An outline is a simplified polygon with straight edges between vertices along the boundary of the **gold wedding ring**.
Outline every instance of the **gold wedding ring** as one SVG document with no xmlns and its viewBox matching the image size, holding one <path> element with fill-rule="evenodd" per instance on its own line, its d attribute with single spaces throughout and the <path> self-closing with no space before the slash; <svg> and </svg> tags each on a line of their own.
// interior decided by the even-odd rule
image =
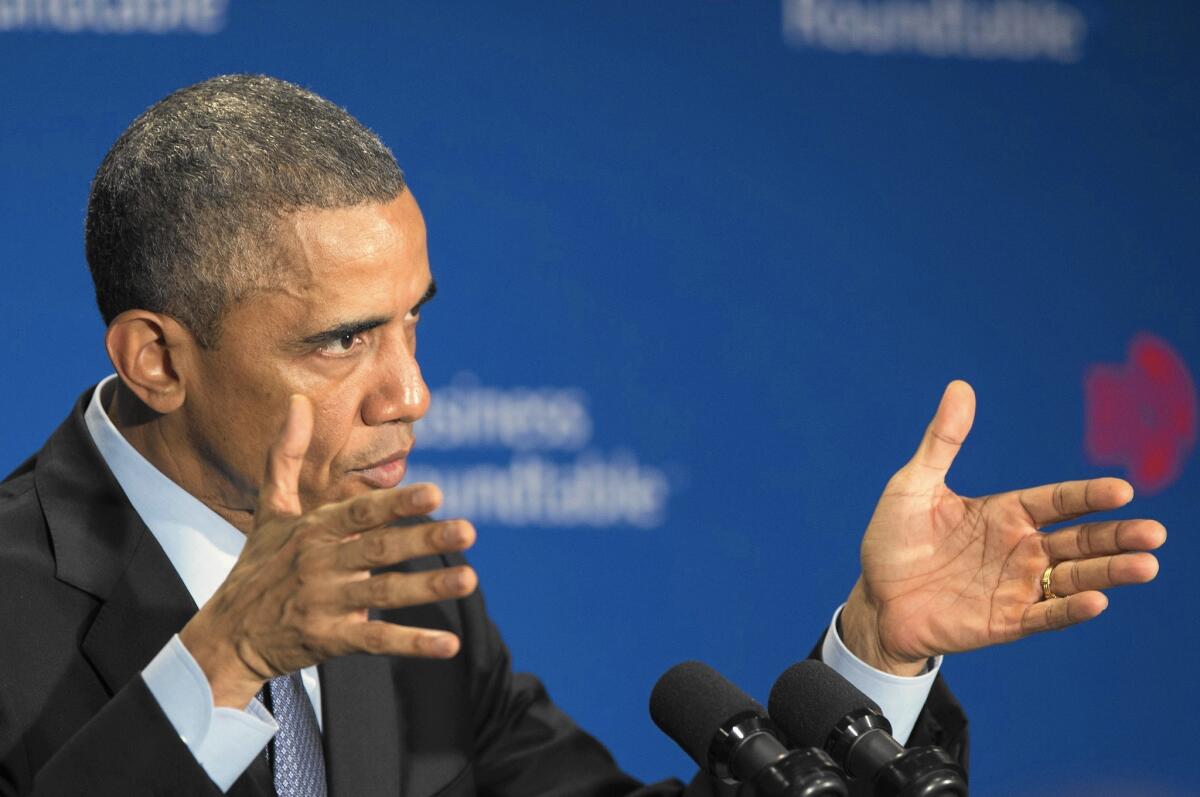
<svg viewBox="0 0 1200 797">
<path fill-rule="evenodd" d="M 1042 575 L 1041 580 L 1043 600 L 1050 600 L 1060 597 L 1050 589 L 1050 583 L 1054 565 L 1047 566 Z"/>
</svg>

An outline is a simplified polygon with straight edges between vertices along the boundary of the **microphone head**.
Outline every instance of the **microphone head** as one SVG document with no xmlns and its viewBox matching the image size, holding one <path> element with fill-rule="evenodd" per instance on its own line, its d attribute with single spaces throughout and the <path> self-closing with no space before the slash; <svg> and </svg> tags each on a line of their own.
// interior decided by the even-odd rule
<svg viewBox="0 0 1200 797">
<path fill-rule="evenodd" d="M 656 725 L 671 738 L 703 769 L 710 770 L 709 753 L 714 740 L 725 723 L 736 716 L 749 713 L 766 716 L 764 708 L 712 668 L 702 662 L 692 661 L 676 665 L 662 675 L 653 688 L 649 704 L 650 714 Z"/>
<path fill-rule="evenodd" d="M 770 717 L 783 731 L 793 746 L 824 748 L 836 725 L 848 715 L 863 710 L 868 710 L 882 717 L 882 712 L 876 704 L 847 680 L 824 663 L 816 660 L 806 660 L 794 664 L 778 678 L 771 691 L 768 704 Z"/>
</svg>

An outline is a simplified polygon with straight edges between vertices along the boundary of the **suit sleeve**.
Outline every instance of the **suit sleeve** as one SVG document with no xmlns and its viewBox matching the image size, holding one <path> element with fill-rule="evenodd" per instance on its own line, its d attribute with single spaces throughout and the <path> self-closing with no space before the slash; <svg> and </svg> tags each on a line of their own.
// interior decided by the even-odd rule
<svg viewBox="0 0 1200 797">
<path fill-rule="evenodd" d="M 138 676 L 120 690 L 91 720 L 84 725 L 35 772 L 19 764 L 23 758 L 19 745 L 6 753 L 0 776 L 0 794 L 4 797 L 59 797 L 152 794 L 170 794 L 185 797 L 221 797 L 222 793 L 208 777 L 176 732 L 142 679 Z"/>
<path fill-rule="evenodd" d="M 933 745 L 943 748 L 967 771 L 969 762 L 969 748 L 968 725 L 966 714 L 950 690 L 940 673 L 934 684 L 929 697 L 921 712 L 908 743 L 909 747 Z"/>
</svg>

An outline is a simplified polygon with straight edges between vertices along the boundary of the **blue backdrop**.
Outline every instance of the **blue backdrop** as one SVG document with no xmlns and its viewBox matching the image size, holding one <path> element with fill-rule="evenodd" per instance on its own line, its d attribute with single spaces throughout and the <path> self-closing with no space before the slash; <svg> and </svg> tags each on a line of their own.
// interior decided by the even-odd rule
<svg viewBox="0 0 1200 797">
<path fill-rule="evenodd" d="M 1197 197 L 1200 15 L 1191 2 L 1125 3 L 1088 0 L 603 0 L 409 0 L 336 4 L 305 0 L 0 0 L 0 263 L 0 346 L 6 365 L 0 466 L 14 466 L 41 443 L 85 386 L 108 372 L 81 244 L 89 179 L 110 144 L 139 111 L 171 90 L 225 71 L 263 71 L 304 84 L 347 107 L 392 146 L 427 217 L 439 297 L 423 322 L 422 363 L 436 399 L 419 433 L 413 472 L 445 483 L 452 510 L 475 518 L 481 532 L 474 563 L 519 666 L 541 674 L 554 697 L 640 777 L 690 774 L 691 765 L 646 719 L 645 700 L 656 675 L 681 658 L 704 658 L 761 698 L 784 666 L 805 655 L 857 575 L 857 543 L 884 481 L 909 456 L 948 379 L 968 378 L 980 396 L 976 426 L 949 483 L 968 495 L 1087 475 L 1139 473 L 1140 497 L 1124 516 L 1159 517 L 1172 531 L 1157 583 L 1115 595 L 1106 615 L 1087 627 L 947 660 L 943 671 L 972 716 L 973 794 L 1178 795 L 1198 793 L 1189 773 L 1197 721 L 1197 570 L 1194 376 L 1200 361 Z M 1155 382 L 1128 346 L 1142 332 L 1170 377 Z"/>
</svg>

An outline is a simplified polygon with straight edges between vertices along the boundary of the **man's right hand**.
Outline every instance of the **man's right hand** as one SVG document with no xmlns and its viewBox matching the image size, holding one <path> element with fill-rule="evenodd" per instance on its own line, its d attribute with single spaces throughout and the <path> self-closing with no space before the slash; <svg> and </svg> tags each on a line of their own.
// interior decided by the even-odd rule
<svg viewBox="0 0 1200 797">
<path fill-rule="evenodd" d="M 398 527 L 390 525 L 395 519 L 426 515 L 441 504 L 441 492 L 431 484 L 380 490 L 303 513 L 298 492 L 300 472 L 312 433 L 313 409 L 303 396 L 291 396 L 285 425 L 270 450 L 252 531 L 229 576 L 180 633 L 181 640 L 208 677 L 216 706 L 244 708 L 269 679 L 339 656 L 359 652 L 378 654 L 448 658 L 458 653 L 459 641 L 455 634 L 367 619 L 369 610 L 410 606 L 467 596 L 478 586 L 475 572 L 466 566 L 411 573 L 374 574 L 370 571 L 422 556 L 461 551 L 473 545 L 476 530 L 465 520 L 433 521 Z"/>
</svg>

